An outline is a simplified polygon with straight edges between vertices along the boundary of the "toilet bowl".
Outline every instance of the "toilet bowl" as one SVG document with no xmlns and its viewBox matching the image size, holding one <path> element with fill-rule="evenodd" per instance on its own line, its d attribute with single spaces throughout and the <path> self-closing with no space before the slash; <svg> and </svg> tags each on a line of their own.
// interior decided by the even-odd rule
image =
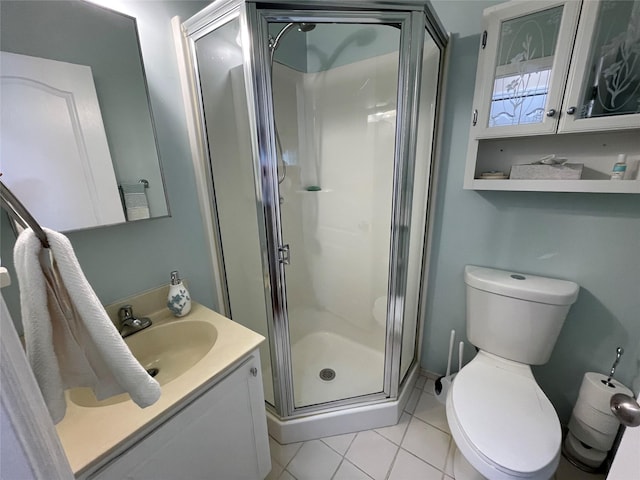
<svg viewBox="0 0 640 480">
<path fill-rule="evenodd" d="M 449 427 L 459 453 L 454 460 L 454 473 L 456 480 L 473 480 L 485 478 L 492 480 L 547 480 L 552 478 L 559 462 L 562 436 L 559 420 L 553 406 L 533 377 L 530 366 L 543 364 L 548 361 L 569 309 L 577 298 L 579 287 L 573 282 L 467 265 L 465 272 L 467 311 L 467 338 L 478 350 L 476 357 L 458 372 L 447 394 L 446 411 Z"/>
<path fill-rule="evenodd" d="M 447 395 L 446 408 L 448 423 L 456 445 L 466 460 L 482 477 L 458 471 L 461 467 L 454 465 L 454 473 L 456 480 L 472 479 L 485 477 L 492 480 L 535 479 L 547 480 L 552 477 L 559 464 L 562 435 L 559 421 L 554 408 L 534 379 L 529 366 L 504 359 L 481 351 L 457 375 Z"/>
</svg>

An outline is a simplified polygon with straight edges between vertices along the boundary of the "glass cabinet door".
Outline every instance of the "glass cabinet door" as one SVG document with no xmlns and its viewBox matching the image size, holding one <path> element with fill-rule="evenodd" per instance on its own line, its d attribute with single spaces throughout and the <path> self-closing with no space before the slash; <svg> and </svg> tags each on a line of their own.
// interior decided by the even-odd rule
<svg viewBox="0 0 640 480">
<path fill-rule="evenodd" d="M 569 62 L 580 6 L 580 2 L 548 1 L 534 2 L 521 2 L 489 9 L 485 15 L 486 34 L 482 34 L 485 47 L 481 46 L 479 62 L 483 62 L 482 92 L 476 91 L 475 99 L 480 103 L 473 107 L 478 110 L 474 122 L 475 138 L 553 133 L 556 129 Z"/>
<path fill-rule="evenodd" d="M 569 79 L 567 95 L 559 131 L 601 130 L 640 127 L 640 0 L 604 0 L 584 2 Z"/>
</svg>

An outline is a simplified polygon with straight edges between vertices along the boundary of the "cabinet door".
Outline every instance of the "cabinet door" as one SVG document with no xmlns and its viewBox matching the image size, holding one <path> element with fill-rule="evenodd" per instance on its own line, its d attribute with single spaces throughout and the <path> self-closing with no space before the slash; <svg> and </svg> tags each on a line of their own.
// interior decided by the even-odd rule
<svg viewBox="0 0 640 480">
<path fill-rule="evenodd" d="M 518 1 L 485 9 L 484 24 L 486 30 L 480 50 L 474 101 L 474 123 L 472 134 L 474 138 L 484 138 L 555 133 L 561 104 L 580 8 L 580 1 L 547 1 L 525 2 Z"/>
<path fill-rule="evenodd" d="M 264 402 L 260 372 L 259 357 L 252 357 L 236 370 L 99 472 L 93 480 L 157 480 L 172 479 L 209 480 L 214 479 L 235 480 L 256 480 L 264 478 L 271 469 Z"/>
<path fill-rule="evenodd" d="M 611 0 L 597 1 L 585 1 L 581 15 L 568 82 L 567 93 L 563 107 L 564 113 L 560 121 L 559 132 L 567 132 L 632 128 L 640 128 L 640 0 Z"/>
</svg>

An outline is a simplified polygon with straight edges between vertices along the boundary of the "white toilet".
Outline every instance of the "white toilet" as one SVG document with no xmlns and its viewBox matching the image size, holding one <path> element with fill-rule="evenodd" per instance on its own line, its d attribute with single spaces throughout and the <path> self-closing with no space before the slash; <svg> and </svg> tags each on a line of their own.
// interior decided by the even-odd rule
<svg viewBox="0 0 640 480">
<path fill-rule="evenodd" d="M 554 408 L 534 379 L 530 366 L 547 363 L 569 309 L 577 298 L 579 286 L 572 282 L 466 265 L 465 272 L 467 311 L 467 334 L 469 341 L 479 349 L 477 356 L 457 374 L 446 398 L 446 410 L 449 427 L 458 449 L 454 460 L 454 473 L 456 480 L 478 479 L 487 478 L 493 480 L 537 479 L 547 480 L 553 476 L 559 462 L 561 445 L 561 427 Z"/>
</svg>

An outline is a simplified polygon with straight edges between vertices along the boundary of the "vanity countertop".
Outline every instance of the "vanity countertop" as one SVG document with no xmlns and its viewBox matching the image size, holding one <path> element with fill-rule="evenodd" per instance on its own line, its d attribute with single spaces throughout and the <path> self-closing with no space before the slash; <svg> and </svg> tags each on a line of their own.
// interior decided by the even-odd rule
<svg viewBox="0 0 640 480">
<path fill-rule="evenodd" d="M 195 302 L 190 313 L 181 319 L 173 317 L 164 309 L 149 316 L 156 326 L 171 322 L 180 322 L 184 319 L 210 322 L 217 329 L 217 338 L 211 350 L 192 367 L 183 374 L 163 385 L 161 397 L 155 404 L 143 409 L 130 400 L 100 407 L 83 407 L 72 402 L 67 391 L 67 409 L 65 417 L 56 427 L 73 472 L 77 475 L 84 473 L 105 458 L 125 441 L 134 439 L 138 433 L 144 433 L 151 430 L 180 408 L 186 402 L 196 397 L 212 384 L 223 378 L 244 357 L 256 348 L 264 341 L 264 337 Z"/>
</svg>

